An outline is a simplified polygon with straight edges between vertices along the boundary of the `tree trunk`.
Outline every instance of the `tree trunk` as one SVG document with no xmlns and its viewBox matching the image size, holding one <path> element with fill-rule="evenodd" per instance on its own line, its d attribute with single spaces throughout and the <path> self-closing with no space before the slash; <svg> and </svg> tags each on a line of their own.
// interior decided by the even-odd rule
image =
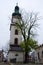
<svg viewBox="0 0 43 65">
<path fill-rule="evenodd" d="M 28 62 L 27 57 L 28 57 L 28 53 L 26 51 L 25 53 L 25 63 L 27 63 Z"/>
<path fill-rule="evenodd" d="M 28 59 L 28 50 L 27 46 L 28 48 L 27 43 L 25 40 L 25 63 L 29 62 L 28 61 L 27 57 Z"/>
</svg>

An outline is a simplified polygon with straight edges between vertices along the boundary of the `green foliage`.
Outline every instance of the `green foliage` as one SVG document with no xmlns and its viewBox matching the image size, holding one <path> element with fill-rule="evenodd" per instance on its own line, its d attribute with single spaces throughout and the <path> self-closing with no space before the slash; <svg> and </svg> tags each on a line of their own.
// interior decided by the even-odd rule
<svg viewBox="0 0 43 65">
<path fill-rule="evenodd" d="M 36 41 L 32 39 L 28 39 L 30 40 L 26 41 L 27 49 L 25 50 L 25 42 L 23 40 L 23 43 L 22 41 L 20 45 L 25 51 L 29 52 L 33 49 L 34 49 L 38 46 L 37 41 Z"/>
<path fill-rule="evenodd" d="M 34 39 L 29 39 L 28 44 L 32 49 L 34 49 L 38 46 L 37 41 L 33 40 Z"/>
</svg>

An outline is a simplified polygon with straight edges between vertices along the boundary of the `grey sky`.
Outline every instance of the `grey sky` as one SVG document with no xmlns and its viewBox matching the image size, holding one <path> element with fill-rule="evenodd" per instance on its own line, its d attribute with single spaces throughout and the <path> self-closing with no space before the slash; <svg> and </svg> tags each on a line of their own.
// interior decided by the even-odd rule
<svg viewBox="0 0 43 65">
<path fill-rule="evenodd" d="M 18 4 L 21 9 L 25 9 L 27 11 L 39 12 L 39 15 L 42 16 L 42 19 L 43 17 L 43 0 L 0 0 L 0 48 L 2 48 L 4 44 L 5 46 L 8 42 L 10 38 L 10 30 L 9 32 L 10 24 L 11 14 L 12 14 L 14 10 L 14 6 L 15 8 L 17 1 L 18 3 Z M 43 19 L 42 20 L 40 20 L 40 29 L 38 31 L 39 36 L 37 38 L 38 41 L 41 45 L 43 42 Z"/>
</svg>

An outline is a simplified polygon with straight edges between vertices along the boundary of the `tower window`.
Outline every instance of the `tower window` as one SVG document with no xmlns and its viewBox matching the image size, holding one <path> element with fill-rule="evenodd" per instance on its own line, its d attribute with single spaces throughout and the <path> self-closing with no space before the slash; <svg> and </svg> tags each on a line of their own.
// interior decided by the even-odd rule
<svg viewBox="0 0 43 65">
<path fill-rule="evenodd" d="M 16 45 L 18 45 L 18 38 L 15 38 L 14 43 Z"/>
<path fill-rule="evenodd" d="M 15 56 L 18 56 L 18 54 L 15 54 Z"/>
<path fill-rule="evenodd" d="M 18 34 L 18 30 L 16 28 L 15 33 L 17 36 Z"/>
<path fill-rule="evenodd" d="M 10 59 L 10 62 L 15 63 L 16 62 L 16 58 L 12 58 L 14 59 Z"/>
</svg>

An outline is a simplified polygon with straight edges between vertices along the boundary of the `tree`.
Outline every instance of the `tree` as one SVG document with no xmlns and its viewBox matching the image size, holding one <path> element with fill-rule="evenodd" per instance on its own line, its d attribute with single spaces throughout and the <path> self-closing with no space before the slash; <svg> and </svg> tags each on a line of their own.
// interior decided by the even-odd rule
<svg viewBox="0 0 43 65">
<path fill-rule="evenodd" d="M 31 38 L 32 39 L 29 39 L 27 43 L 28 45 L 28 50 L 26 51 L 30 52 L 35 49 L 36 49 L 37 45 L 38 47 L 37 41 L 35 41 L 35 40 Z M 24 49 L 25 52 L 25 44 L 23 40 L 20 45 L 20 47 Z"/>
<path fill-rule="evenodd" d="M 37 24 L 37 20 L 39 20 L 37 15 L 39 15 L 37 13 L 36 14 L 32 12 L 32 13 L 30 13 L 29 15 L 27 13 L 26 16 L 24 16 L 24 19 L 22 15 L 22 19 L 21 19 L 21 22 L 20 19 L 18 20 L 19 21 L 19 23 L 17 22 L 15 24 L 17 26 L 17 28 L 19 28 L 21 30 L 21 33 L 23 37 L 24 43 L 25 44 L 25 62 L 27 62 L 27 55 L 28 55 L 28 51 L 31 50 L 32 44 L 34 45 L 34 43 L 32 43 L 33 42 L 33 40 L 30 38 L 36 34 L 34 34 L 34 30 L 37 28 L 38 24 Z M 31 40 L 31 43 L 30 43 L 30 40 Z M 29 44 L 30 46 L 28 46 Z M 35 41 L 34 41 L 35 42 Z"/>
</svg>

